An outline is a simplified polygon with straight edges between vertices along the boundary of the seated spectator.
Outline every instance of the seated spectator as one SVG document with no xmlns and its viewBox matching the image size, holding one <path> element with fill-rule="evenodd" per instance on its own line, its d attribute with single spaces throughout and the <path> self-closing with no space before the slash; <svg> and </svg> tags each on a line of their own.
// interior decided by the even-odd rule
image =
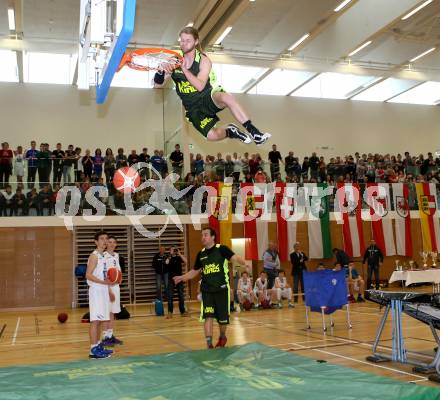
<svg viewBox="0 0 440 400">
<path fill-rule="evenodd" d="M 255 295 L 252 289 L 252 279 L 251 279 L 246 271 L 242 272 L 241 277 L 238 282 L 237 289 L 237 294 L 241 310 L 242 308 L 243 310 L 243 304 L 247 299 L 250 303 L 254 304 L 255 300 Z"/>
<path fill-rule="evenodd" d="M 26 196 L 27 200 L 27 207 L 28 215 L 30 215 L 32 210 L 33 211 L 33 215 L 39 215 L 39 197 L 37 191 L 35 187 L 33 187 L 30 192 L 28 192 Z"/>
<path fill-rule="evenodd" d="M 48 216 L 52 215 L 53 207 L 54 209 L 54 204 L 52 200 L 52 192 L 49 184 L 45 184 L 47 185 L 44 185 L 41 191 L 39 192 L 38 197 L 39 215 L 42 216 L 44 215 L 44 210 L 47 210 Z"/>
<path fill-rule="evenodd" d="M 268 289 L 268 282 L 267 275 L 265 271 L 261 271 L 259 278 L 255 281 L 254 290 L 254 292 L 259 304 L 259 306 L 262 306 L 262 302 L 265 301 L 270 301 L 271 299 L 272 290 Z"/>
<path fill-rule="evenodd" d="M 354 292 L 358 292 L 357 302 L 365 302 L 364 297 L 365 287 L 365 283 L 364 281 L 356 269 L 353 263 L 350 263 L 349 266 L 348 289 L 349 288 L 350 297 L 354 299 Z"/>
<path fill-rule="evenodd" d="M 5 189 L 1 191 L 1 194 L 3 198 L 2 201 L 2 211 L 0 215 L 5 216 L 12 216 L 14 212 L 14 201 L 13 199 L 15 194 L 12 192 L 12 188 L 9 184 L 5 184 Z"/>
<path fill-rule="evenodd" d="M 28 210 L 27 209 L 27 202 L 26 197 L 23 193 L 21 188 L 17 188 L 15 194 L 13 198 L 14 214 L 17 215 L 27 215 Z"/>
<path fill-rule="evenodd" d="M 281 308 L 282 306 L 282 299 L 287 299 L 288 301 L 288 306 L 292 308 L 294 307 L 293 303 L 292 302 L 292 290 L 290 286 L 288 284 L 287 279 L 283 270 L 279 270 L 279 276 L 275 278 L 275 285 L 274 285 L 276 297 L 278 303 L 278 307 Z"/>
<path fill-rule="evenodd" d="M 318 264 L 317 267 L 317 271 L 324 270 L 326 269 L 323 263 L 322 262 Z"/>
</svg>

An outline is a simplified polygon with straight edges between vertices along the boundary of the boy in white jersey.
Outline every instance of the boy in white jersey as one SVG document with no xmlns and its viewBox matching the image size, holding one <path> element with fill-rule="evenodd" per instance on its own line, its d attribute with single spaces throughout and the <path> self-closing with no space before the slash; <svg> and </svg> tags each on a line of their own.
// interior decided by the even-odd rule
<svg viewBox="0 0 440 400">
<path fill-rule="evenodd" d="M 260 305 L 261 305 L 263 301 L 269 301 L 271 297 L 271 290 L 267 288 L 268 284 L 267 275 L 265 271 L 261 271 L 259 278 L 255 281 L 254 290 L 255 295 L 257 298 Z"/>
<path fill-rule="evenodd" d="M 113 333 L 114 329 L 114 324 L 115 314 L 121 313 L 120 302 L 120 285 L 117 283 L 108 288 L 113 293 L 114 297 L 114 301 L 110 301 L 110 320 L 108 323 L 104 323 L 103 338 L 103 345 L 108 346 L 121 345 L 123 342 L 119 339 L 115 337 Z M 109 234 L 107 242 L 107 248 L 106 255 L 108 262 L 107 269 L 112 268 L 117 268 L 122 274 L 121 268 L 119 262 L 119 254 L 115 252 L 117 245 L 117 240 L 115 236 Z"/>
<path fill-rule="evenodd" d="M 106 278 L 107 268 L 107 259 L 105 253 L 107 242 L 107 232 L 101 231 L 96 233 L 94 237 L 96 248 L 89 257 L 87 265 L 86 277 L 89 288 L 89 296 L 90 326 L 89 330 L 90 338 L 90 347 L 89 358 L 97 359 L 110 357 L 113 351 L 105 349 L 99 341 L 100 324 L 110 319 L 110 302 L 112 295 L 109 288 L 111 284 Z"/>
<path fill-rule="evenodd" d="M 245 300 L 247 300 L 254 304 L 255 300 L 255 295 L 252 289 L 252 281 L 247 272 L 246 271 L 242 272 L 241 277 L 238 282 L 237 289 L 237 293 L 240 305 L 240 307 L 242 307 Z"/>
<path fill-rule="evenodd" d="M 278 307 L 281 308 L 282 306 L 282 299 L 288 299 L 288 306 L 293 308 L 294 306 L 291 301 L 292 299 L 292 290 L 289 286 L 287 282 L 287 279 L 283 270 L 279 270 L 279 276 L 275 278 L 275 292 L 278 303 Z"/>
</svg>

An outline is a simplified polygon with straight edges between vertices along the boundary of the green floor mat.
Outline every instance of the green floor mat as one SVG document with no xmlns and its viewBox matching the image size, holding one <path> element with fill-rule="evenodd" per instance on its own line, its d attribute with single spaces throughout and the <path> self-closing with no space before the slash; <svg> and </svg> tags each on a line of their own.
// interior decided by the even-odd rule
<svg viewBox="0 0 440 400">
<path fill-rule="evenodd" d="M 11 400 L 62 400 L 67 399 L 90 400 L 131 400 L 238 399 L 242 400 L 253 399 L 358 400 L 433 400 L 440 399 L 440 389 L 409 384 L 328 363 L 319 363 L 312 359 L 285 352 L 257 343 L 221 349 L 120 358 L 116 356 L 110 359 L 0 368 L 0 399 Z"/>
</svg>

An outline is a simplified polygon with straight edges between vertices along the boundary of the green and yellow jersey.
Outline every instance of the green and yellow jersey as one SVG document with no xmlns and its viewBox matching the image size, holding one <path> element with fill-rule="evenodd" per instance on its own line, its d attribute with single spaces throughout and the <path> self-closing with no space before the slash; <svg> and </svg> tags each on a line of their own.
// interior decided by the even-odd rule
<svg viewBox="0 0 440 400">
<path fill-rule="evenodd" d="M 217 244 L 208 249 L 206 248 L 202 249 L 198 254 L 193 268 L 196 270 L 201 270 L 201 291 L 214 292 L 229 289 L 229 273 L 228 262 L 235 253 L 225 245 Z"/>
<path fill-rule="evenodd" d="M 199 104 L 200 98 L 208 94 L 211 95 L 211 92 L 216 85 L 216 75 L 212 68 L 209 77 L 209 78 L 203 90 L 199 92 L 196 88 L 193 87 L 186 77 L 181 69 L 175 69 L 171 75 L 171 77 L 175 84 L 177 93 L 181 100 L 185 109 L 189 110 Z M 199 74 L 202 57 L 202 53 L 196 49 L 195 59 L 189 71 L 193 73 L 196 77 Z"/>
</svg>

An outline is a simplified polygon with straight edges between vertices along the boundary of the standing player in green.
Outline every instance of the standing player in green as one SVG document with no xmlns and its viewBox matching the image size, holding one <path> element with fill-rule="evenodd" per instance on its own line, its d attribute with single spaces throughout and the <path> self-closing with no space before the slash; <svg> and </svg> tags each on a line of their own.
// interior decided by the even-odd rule
<svg viewBox="0 0 440 400">
<path fill-rule="evenodd" d="M 220 334 L 218 341 L 215 347 L 224 347 L 227 341 L 226 332 L 226 328 L 229 323 L 230 301 L 229 270 L 228 261 L 236 262 L 243 266 L 246 266 L 245 260 L 230 249 L 227 246 L 215 243 L 216 235 L 215 230 L 209 227 L 202 230 L 202 239 L 203 248 L 197 255 L 193 269 L 183 275 L 174 277 L 175 284 L 188 281 L 196 277 L 201 273 L 201 288 L 202 298 L 200 319 L 204 322 L 204 330 L 208 348 L 213 348 L 212 338 L 213 334 L 213 318 L 215 318 L 219 324 Z"/>
<path fill-rule="evenodd" d="M 163 64 L 160 71 L 155 74 L 154 79 L 155 88 L 163 87 L 166 79 L 171 77 L 176 86 L 176 91 L 181 100 L 186 111 L 186 117 L 200 133 L 210 141 L 218 141 L 227 137 L 237 139 L 247 144 L 254 142 L 258 145 L 262 145 L 270 138 L 272 134 L 260 132 L 252 123 L 244 109 L 231 94 L 225 92 L 221 86 L 216 85 L 216 79 L 210 59 L 203 53 L 200 44 L 198 31 L 192 27 L 186 27 L 179 34 L 181 50 L 183 54 L 183 61 L 180 68 L 174 69 L 168 64 Z M 217 113 L 228 107 L 234 117 L 246 129 L 247 133 L 242 131 L 233 123 L 224 128 L 219 128 L 215 126 L 219 120 Z"/>
</svg>

